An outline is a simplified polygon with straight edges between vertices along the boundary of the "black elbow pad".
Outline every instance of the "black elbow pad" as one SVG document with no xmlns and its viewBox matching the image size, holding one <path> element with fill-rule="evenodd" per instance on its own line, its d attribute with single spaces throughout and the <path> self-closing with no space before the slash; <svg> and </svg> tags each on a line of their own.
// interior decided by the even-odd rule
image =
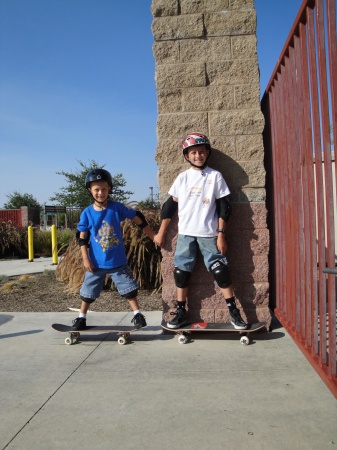
<svg viewBox="0 0 337 450">
<path fill-rule="evenodd" d="M 162 207 L 161 214 L 161 220 L 169 218 L 170 219 L 172 219 L 178 207 L 178 203 L 177 202 L 173 200 L 172 196 L 170 196 L 163 205 Z"/>
<path fill-rule="evenodd" d="M 142 212 L 141 212 L 137 210 L 136 212 L 136 216 L 140 218 L 142 221 L 142 223 L 141 224 L 137 224 L 139 228 L 143 229 L 144 228 L 148 225 L 148 222 L 147 222 L 145 217 Z"/>
<path fill-rule="evenodd" d="M 80 238 L 80 231 L 77 231 L 76 234 L 76 239 L 79 246 L 84 246 L 82 245 L 88 246 L 89 244 L 89 232 L 87 238 L 83 239 L 85 238 Z"/>
<path fill-rule="evenodd" d="M 229 219 L 231 214 L 232 209 L 228 199 L 228 196 L 217 199 L 216 200 L 216 207 L 217 213 L 219 218 L 222 218 L 226 223 Z"/>
</svg>

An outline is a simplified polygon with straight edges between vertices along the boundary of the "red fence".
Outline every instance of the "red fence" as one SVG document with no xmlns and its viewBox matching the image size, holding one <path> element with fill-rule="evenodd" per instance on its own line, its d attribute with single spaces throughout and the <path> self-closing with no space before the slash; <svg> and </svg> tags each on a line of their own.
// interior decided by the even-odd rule
<svg viewBox="0 0 337 450">
<path fill-rule="evenodd" d="M 337 142 L 337 51 L 336 28 L 336 0 L 304 0 L 262 100 L 262 107 L 266 121 L 264 137 L 266 153 L 268 208 L 271 213 L 270 227 L 273 245 L 271 251 L 271 285 L 276 315 L 335 396 L 337 397 L 336 354 L 336 235 L 337 224 L 336 203 L 336 172 L 334 152 Z"/>
<path fill-rule="evenodd" d="M 16 225 L 20 227 L 22 226 L 22 216 L 20 208 L 19 210 L 0 210 L 0 221 L 9 222 L 11 222 Z"/>
</svg>

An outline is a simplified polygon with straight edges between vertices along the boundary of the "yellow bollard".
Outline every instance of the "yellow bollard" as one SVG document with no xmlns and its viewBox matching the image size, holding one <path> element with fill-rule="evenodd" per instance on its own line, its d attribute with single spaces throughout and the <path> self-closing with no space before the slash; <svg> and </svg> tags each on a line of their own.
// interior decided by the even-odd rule
<svg viewBox="0 0 337 450">
<path fill-rule="evenodd" d="M 34 258 L 34 254 L 33 239 L 33 228 L 32 226 L 28 226 L 28 262 L 33 262 Z"/>
<path fill-rule="evenodd" d="M 58 254 L 57 243 L 57 230 L 55 225 L 52 225 L 51 229 L 52 245 L 52 263 L 53 265 L 57 265 L 58 263 L 58 257 L 57 252 Z"/>
</svg>

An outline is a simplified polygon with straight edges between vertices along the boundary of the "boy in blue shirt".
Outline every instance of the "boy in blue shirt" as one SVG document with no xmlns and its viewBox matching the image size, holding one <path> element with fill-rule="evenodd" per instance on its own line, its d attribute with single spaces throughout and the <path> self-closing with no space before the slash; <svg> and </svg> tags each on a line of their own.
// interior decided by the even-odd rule
<svg viewBox="0 0 337 450">
<path fill-rule="evenodd" d="M 80 292 L 80 296 L 82 301 L 79 316 L 73 322 L 72 329 L 77 330 L 86 329 L 86 318 L 90 305 L 99 297 L 104 285 L 106 274 L 110 275 L 119 293 L 129 301 L 130 306 L 134 313 L 133 322 L 136 328 L 146 327 L 146 320 L 140 310 L 137 299 L 138 285 L 127 262 L 120 223 L 126 219 L 134 221 L 153 241 L 155 233 L 149 226 L 142 212 L 127 208 L 122 203 L 109 200 L 109 195 L 112 189 L 112 178 L 109 172 L 103 169 L 93 169 L 86 175 L 85 186 L 94 200 L 93 204 L 83 210 L 78 225 L 79 236 L 78 240 L 81 250 L 85 271 L 85 277 Z"/>
</svg>

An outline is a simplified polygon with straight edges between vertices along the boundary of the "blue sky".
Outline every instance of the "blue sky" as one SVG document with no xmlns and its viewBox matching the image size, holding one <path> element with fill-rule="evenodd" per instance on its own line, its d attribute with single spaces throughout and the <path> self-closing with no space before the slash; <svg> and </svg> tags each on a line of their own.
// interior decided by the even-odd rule
<svg viewBox="0 0 337 450">
<path fill-rule="evenodd" d="M 78 160 L 87 163 L 94 159 L 113 174 L 122 173 L 127 183 L 125 189 L 135 192 L 129 200 L 143 200 L 150 195 L 150 187 L 157 193 L 157 166 L 155 162 L 157 108 L 154 78 L 155 64 L 152 52 L 153 37 L 151 30 L 152 15 L 150 10 L 151 0 L 0 0 L 0 144 L 1 154 L 0 207 L 8 201 L 7 196 L 15 191 L 31 194 L 42 204 L 52 204 L 48 199 L 68 183 L 57 171 L 74 172 L 79 168 Z M 256 0 L 258 52 L 261 79 L 261 94 L 265 89 L 301 4 L 301 0 Z"/>
</svg>

